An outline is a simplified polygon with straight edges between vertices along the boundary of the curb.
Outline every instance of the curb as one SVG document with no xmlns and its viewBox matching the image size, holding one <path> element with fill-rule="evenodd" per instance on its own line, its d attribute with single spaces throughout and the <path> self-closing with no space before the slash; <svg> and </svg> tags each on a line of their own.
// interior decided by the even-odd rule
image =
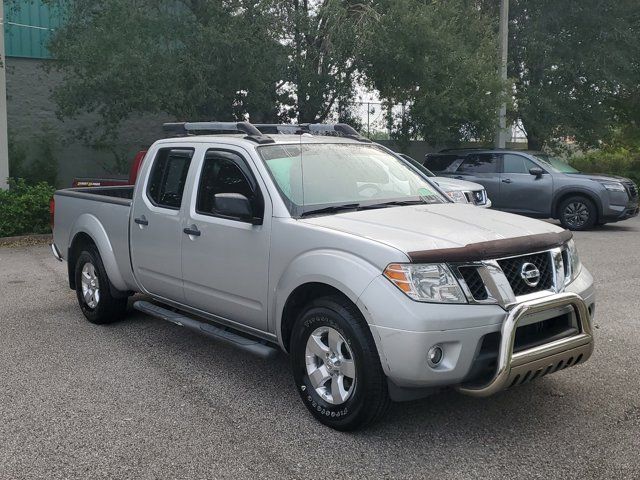
<svg viewBox="0 0 640 480">
<path fill-rule="evenodd" d="M 3 246 L 17 244 L 35 244 L 44 243 L 52 241 L 52 234 L 40 234 L 38 235 L 31 235 L 8 237 L 0 237 L 0 246 Z"/>
</svg>

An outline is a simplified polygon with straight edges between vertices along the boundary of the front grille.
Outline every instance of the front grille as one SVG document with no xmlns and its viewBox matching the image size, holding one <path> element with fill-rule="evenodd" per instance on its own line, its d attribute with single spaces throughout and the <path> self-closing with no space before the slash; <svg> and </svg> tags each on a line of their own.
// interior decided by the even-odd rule
<svg viewBox="0 0 640 480">
<path fill-rule="evenodd" d="M 630 182 L 624 184 L 631 199 L 636 199 L 638 196 L 638 191 L 637 187 L 634 182 Z"/>
<path fill-rule="evenodd" d="M 528 255 L 500 260 L 498 262 L 511 286 L 514 293 L 517 296 L 533 293 L 545 290 L 551 289 L 553 285 L 553 274 L 551 260 L 549 251 L 543 253 Z M 534 286 L 528 285 L 522 275 L 523 264 L 532 263 L 538 270 L 540 274 L 538 283 Z"/>
<path fill-rule="evenodd" d="M 463 278 L 468 287 L 471 294 L 475 300 L 486 300 L 488 297 L 488 293 L 483 281 L 476 267 L 468 266 L 464 267 L 459 267 L 458 270 Z"/>
<path fill-rule="evenodd" d="M 473 198 L 473 202 L 477 205 L 482 205 L 486 203 L 485 194 L 484 190 L 478 190 L 472 192 Z"/>
</svg>

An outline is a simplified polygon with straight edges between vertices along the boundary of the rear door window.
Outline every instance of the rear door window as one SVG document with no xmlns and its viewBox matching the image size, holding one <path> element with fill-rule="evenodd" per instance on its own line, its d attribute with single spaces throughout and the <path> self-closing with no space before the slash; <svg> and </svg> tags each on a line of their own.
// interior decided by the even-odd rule
<svg viewBox="0 0 640 480">
<path fill-rule="evenodd" d="M 156 156 L 149 179 L 147 191 L 147 195 L 150 201 L 156 206 L 177 210 L 180 209 L 183 193 L 190 164 L 194 151 L 193 149 L 174 149 L 169 148 L 159 150 Z"/>
<path fill-rule="evenodd" d="M 494 154 L 472 154 L 467 156 L 457 169 L 457 173 L 472 174 L 498 173 L 498 155 Z"/>
</svg>

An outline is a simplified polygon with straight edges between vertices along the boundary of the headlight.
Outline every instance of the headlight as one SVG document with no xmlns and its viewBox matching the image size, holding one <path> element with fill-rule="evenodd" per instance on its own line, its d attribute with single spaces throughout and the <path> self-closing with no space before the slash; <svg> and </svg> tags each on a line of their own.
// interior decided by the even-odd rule
<svg viewBox="0 0 640 480">
<path fill-rule="evenodd" d="M 578 253 L 577 248 L 573 239 L 568 242 L 566 250 L 565 275 L 566 280 L 566 284 L 571 283 L 579 275 L 581 268 L 581 264 Z"/>
<path fill-rule="evenodd" d="M 447 303 L 468 303 L 460 286 L 447 265 L 443 264 L 391 264 L 384 270 L 384 275 L 395 285 L 408 296 L 414 300 L 424 302 Z"/>
<path fill-rule="evenodd" d="M 447 191 L 446 193 L 454 202 L 459 203 L 468 203 L 468 201 L 465 195 L 462 191 Z"/>
<path fill-rule="evenodd" d="M 617 192 L 624 192 L 626 191 L 624 186 L 620 183 L 614 182 L 610 182 L 606 183 L 602 183 L 602 184 L 608 191 Z"/>
</svg>

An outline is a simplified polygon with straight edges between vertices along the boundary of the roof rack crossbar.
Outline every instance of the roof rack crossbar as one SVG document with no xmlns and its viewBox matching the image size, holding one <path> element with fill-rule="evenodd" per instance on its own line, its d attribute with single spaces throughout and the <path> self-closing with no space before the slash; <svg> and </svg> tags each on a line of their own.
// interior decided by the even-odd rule
<svg viewBox="0 0 640 480">
<path fill-rule="evenodd" d="M 264 134 L 291 134 L 298 135 L 306 133 L 314 135 L 336 136 L 354 139 L 362 142 L 371 143 L 370 140 L 360 135 L 354 128 L 349 125 L 344 123 L 328 124 L 315 123 L 315 124 L 308 123 L 306 124 L 259 124 L 253 125 Z"/>
<path fill-rule="evenodd" d="M 255 126 L 248 122 L 182 122 L 178 123 L 166 123 L 162 125 L 165 132 L 172 133 L 177 136 L 209 135 L 212 134 L 225 134 L 246 133 L 246 139 L 254 141 L 261 144 L 266 143 L 276 143 L 273 139 L 259 131 Z"/>
</svg>

